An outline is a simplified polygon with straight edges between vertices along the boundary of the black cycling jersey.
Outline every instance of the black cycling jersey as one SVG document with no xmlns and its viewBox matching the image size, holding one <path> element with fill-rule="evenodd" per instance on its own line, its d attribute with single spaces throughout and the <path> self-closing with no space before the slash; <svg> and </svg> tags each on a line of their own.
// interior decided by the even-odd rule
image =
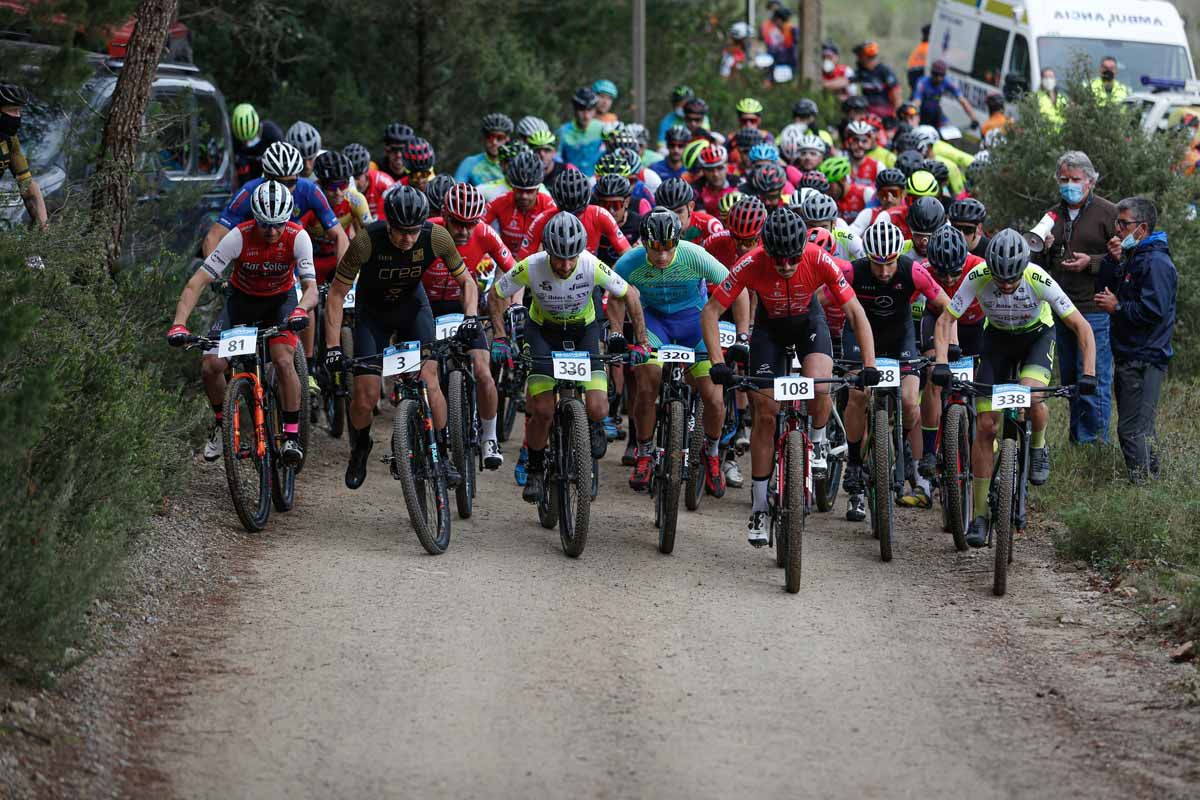
<svg viewBox="0 0 1200 800">
<path fill-rule="evenodd" d="M 357 306 L 372 309 L 390 311 L 425 298 L 421 277 L 440 257 L 453 277 L 465 271 L 465 264 L 448 231 L 442 225 L 425 222 L 415 244 L 409 250 L 400 250 L 391 243 L 386 221 L 379 221 L 371 224 L 353 240 L 337 268 L 336 279 L 347 285 L 353 285 L 357 277 Z"/>
<path fill-rule="evenodd" d="M 898 340 L 905 335 L 904 327 L 911 328 L 911 299 L 918 289 L 913 272 L 916 261 L 906 255 L 901 255 L 894 275 L 886 283 L 878 280 L 872 272 L 870 259 L 862 258 L 852 262 L 853 272 L 850 283 L 868 317 L 876 340 Z"/>
<path fill-rule="evenodd" d="M 234 145 L 234 160 L 238 184 L 243 185 L 249 181 L 262 176 L 262 170 L 261 159 L 267 148 L 273 143 L 284 140 L 284 134 L 280 127 L 272 121 L 266 120 L 261 123 L 260 135 L 253 145 L 239 142 Z"/>
<path fill-rule="evenodd" d="M 642 216 L 631 209 L 627 211 L 625 221 L 619 227 L 631 246 L 636 247 L 639 239 Z M 597 249 L 597 257 L 602 261 L 610 266 L 614 265 L 620 256 L 613 248 L 607 237 L 602 237 L 601 242 Z"/>
</svg>

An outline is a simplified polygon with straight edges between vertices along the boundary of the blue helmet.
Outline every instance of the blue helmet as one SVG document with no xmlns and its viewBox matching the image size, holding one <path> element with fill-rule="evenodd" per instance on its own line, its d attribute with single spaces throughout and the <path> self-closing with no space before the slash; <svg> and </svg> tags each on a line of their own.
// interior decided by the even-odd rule
<svg viewBox="0 0 1200 800">
<path fill-rule="evenodd" d="M 615 100 L 618 96 L 618 90 L 616 86 L 612 81 L 605 79 L 597 79 L 592 85 L 592 90 L 597 94 L 605 94 L 610 96 Z"/>
<path fill-rule="evenodd" d="M 751 162 L 764 161 L 768 161 L 775 162 L 779 161 L 779 150 L 774 145 L 766 143 L 761 143 L 750 148 L 748 155 Z"/>
</svg>

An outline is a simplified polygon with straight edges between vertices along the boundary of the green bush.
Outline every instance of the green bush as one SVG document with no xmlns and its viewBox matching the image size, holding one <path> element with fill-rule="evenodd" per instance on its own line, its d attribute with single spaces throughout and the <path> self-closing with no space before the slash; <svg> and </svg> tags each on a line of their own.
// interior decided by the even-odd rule
<svg viewBox="0 0 1200 800">
<path fill-rule="evenodd" d="M 0 565 L 0 658 L 27 670 L 53 661 L 80 631 L 85 611 L 163 496 L 185 473 L 188 434 L 197 421 L 198 404 L 180 402 L 181 372 L 167 374 L 160 365 L 183 362 L 163 358 L 163 332 L 179 282 L 152 265 L 114 281 L 101 270 L 96 248 L 67 220 L 45 235 L 0 237 L 0 424 Z M 44 257 L 44 269 L 29 269 L 25 258 L 34 252 Z"/>
</svg>

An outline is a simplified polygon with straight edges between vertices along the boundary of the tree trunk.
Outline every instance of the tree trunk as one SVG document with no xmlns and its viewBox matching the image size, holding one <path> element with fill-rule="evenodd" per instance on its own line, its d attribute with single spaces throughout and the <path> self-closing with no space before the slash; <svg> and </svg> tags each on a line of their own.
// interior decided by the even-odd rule
<svg viewBox="0 0 1200 800">
<path fill-rule="evenodd" d="M 820 41 L 822 6 L 821 0 L 800 0 L 799 7 L 800 22 L 799 29 L 798 77 L 802 86 L 820 87 L 821 73 L 820 62 L 821 58 Z"/>
<path fill-rule="evenodd" d="M 142 121 L 168 30 L 176 12 L 177 0 L 140 0 L 135 15 L 136 24 L 129 40 L 125 59 L 116 84 L 104 130 L 100 157 L 93 183 L 91 228 L 103 242 L 106 264 L 111 274 L 116 269 L 130 215 L 130 186 L 142 128 Z"/>
</svg>

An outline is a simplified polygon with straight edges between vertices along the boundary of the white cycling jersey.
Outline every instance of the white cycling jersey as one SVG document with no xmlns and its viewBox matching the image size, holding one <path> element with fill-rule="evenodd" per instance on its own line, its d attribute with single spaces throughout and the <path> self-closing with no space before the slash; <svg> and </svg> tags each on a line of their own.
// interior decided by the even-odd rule
<svg viewBox="0 0 1200 800">
<path fill-rule="evenodd" d="M 628 288 L 627 282 L 590 252 L 585 251 L 580 254 L 575 270 L 566 278 L 560 278 L 551 270 L 549 253 L 539 251 L 524 259 L 497 280 L 494 290 L 498 297 L 510 298 L 523 288 L 528 288 L 534 297 L 530 305 L 530 318 L 539 325 L 548 321 L 563 325 L 591 323 L 596 317 L 596 310 L 592 301 L 593 290 L 598 286 L 616 297 L 624 297 Z"/>
</svg>

